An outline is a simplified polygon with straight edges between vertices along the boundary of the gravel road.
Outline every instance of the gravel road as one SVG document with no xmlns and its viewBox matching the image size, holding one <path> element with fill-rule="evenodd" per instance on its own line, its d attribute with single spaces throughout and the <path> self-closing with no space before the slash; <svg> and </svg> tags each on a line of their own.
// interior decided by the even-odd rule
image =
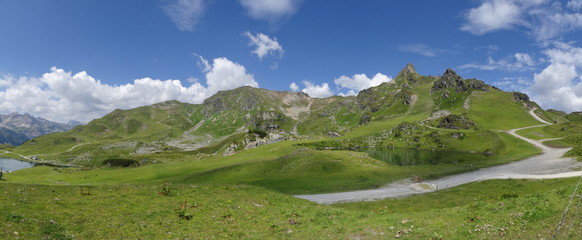
<svg viewBox="0 0 582 240">
<path fill-rule="evenodd" d="M 543 150 L 543 153 L 526 159 L 506 164 L 493 167 L 485 168 L 471 172 L 444 177 L 439 179 L 431 180 L 421 183 L 415 183 L 410 180 L 403 180 L 389 184 L 378 189 L 334 193 L 307 195 L 296 195 L 296 197 L 323 204 L 330 204 L 344 202 L 353 202 L 378 200 L 388 198 L 397 198 L 449 188 L 472 182 L 493 179 L 538 179 L 561 178 L 582 176 L 582 163 L 570 158 L 564 158 L 562 157 L 570 148 L 550 148 L 541 143 L 550 139 L 540 141 L 527 138 L 516 134 L 518 130 L 542 126 L 540 125 L 510 130 L 506 133 L 508 133 L 530 143 Z M 544 125 L 549 123 L 540 118 L 533 113 L 534 109 L 529 113 Z"/>
</svg>

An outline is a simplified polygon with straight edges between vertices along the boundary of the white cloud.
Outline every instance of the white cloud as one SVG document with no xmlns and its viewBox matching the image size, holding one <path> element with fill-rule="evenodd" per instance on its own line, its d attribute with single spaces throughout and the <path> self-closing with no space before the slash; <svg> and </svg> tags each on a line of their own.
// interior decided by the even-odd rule
<svg viewBox="0 0 582 240">
<path fill-rule="evenodd" d="M 324 83 L 320 85 L 317 85 L 309 81 L 306 80 L 302 81 L 302 82 L 305 87 L 302 91 L 312 97 L 317 98 L 325 98 L 334 95 L 329 86 L 328 83 Z"/>
<path fill-rule="evenodd" d="M 302 0 L 240 0 L 240 2 L 246 10 L 248 15 L 253 18 L 259 20 L 265 20 L 271 24 L 275 24 L 293 15 L 297 11 Z"/>
<path fill-rule="evenodd" d="M 299 90 L 299 86 L 294 82 L 292 82 L 289 87 L 292 91 L 297 91 Z"/>
<path fill-rule="evenodd" d="M 208 91 L 211 95 L 221 90 L 232 89 L 243 86 L 247 86 L 258 87 L 259 85 L 254 79 L 252 75 L 247 72 L 245 67 L 237 63 L 232 62 L 226 58 L 215 58 L 211 70 L 206 73 L 206 79 L 208 87 Z"/>
<path fill-rule="evenodd" d="M 567 7 L 575 11 L 577 11 L 581 9 L 582 9 L 582 0 L 571 0 L 567 3 Z"/>
<path fill-rule="evenodd" d="M 9 76 L 5 76 L 4 78 L 0 79 L 0 87 L 6 87 L 10 86 L 14 83 L 15 79 L 11 76 L 7 75 Z"/>
<path fill-rule="evenodd" d="M 55 121 L 66 122 L 70 120 L 88 121 L 102 116 L 117 108 L 126 109 L 147 105 L 169 100 L 177 100 L 192 103 L 200 103 L 205 99 L 218 91 L 232 89 L 242 86 L 248 86 L 259 87 L 257 83 L 244 67 L 225 58 L 216 58 L 206 74 L 207 88 L 198 82 L 194 82 L 185 87 L 180 80 L 161 80 L 149 78 L 136 79 L 131 83 L 115 86 L 102 83 L 85 72 L 73 73 L 54 67 L 47 73 L 38 78 L 30 77 L 22 77 L 18 79 L 9 76 L 0 78 L 0 82 L 11 81 L 11 85 L 0 91 L 0 112 L 6 113 L 13 112 L 27 112 L 36 116 L 40 116 Z"/>
<path fill-rule="evenodd" d="M 481 6 L 469 10 L 465 15 L 467 22 L 461 28 L 461 30 L 467 31 L 477 35 L 481 35 L 490 32 L 500 30 L 513 28 L 515 25 L 520 24 L 521 20 L 520 19 L 522 12 L 521 8 L 511 0 L 489 0 L 484 2 Z"/>
<path fill-rule="evenodd" d="M 250 39 L 250 43 L 249 41 L 249 46 L 253 46 L 256 48 L 251 52 L 256 55 L 261 59 L 269 54 L 275 56 L 282 57 L 284 51 L 282 47 L 279 43 L 276 38 L 270 38 L 269 36 L 262 33 L 258 33 L 254 35 L 249 32 L 246 32 L 242 34 Z"/>
<path fill-rule="evenodd" d="M 550 65 L 545 68 L 542 72 L 534 74 L 534 84 L 528 90 L 531 94 L 533 99 L 546 108 L 553 108 L 571 112 L 572 111 L 578 111 L 582 110 L 582 78 L 577 69 L 582 67 L 582 48 L 578 48 L 567 44 L 558 44 L 553 48 L 545 51 L 545 54 L 549 57 Z"/>
<path fill-rule="evenodd" d="M 341 96 L 345 96 L 343 97 L 348 96 L 356 96 L 358 93 L 357 92 L 353 90 L 349 90 L 347 93 L 343 93 L 343 92 L 338 95 Z"/>
<path fill-rule="evenodd" d="M 172 1 L 162 7 L 163 11 L 178 28 L 179 30 L 184 31 L 194 31 L 195 27 L 204 13 L 204 0 L 170 0 Z"/>
<path fill-rule="evenodd" d="M 422 43 L 417 43 L 413 44 L 410 44 L 401 46 L 397 48 L 398 50 L 406 52 L 413 53 L 421 55 L 430 57 L 434 57 L 438 55 L 436 54 L 443 51 L 444 50 L 434 48 Z"/>
<path fill-rule="evenodd" d="M 523 77 L 504 77 L 501 81 L 497 81 L 493 82 L 493 86 L 498 87 L 507 91 L 516 91 L 523 92 L 527 91 L 527 88 L 531 86 L 533 83 L 530 79 Z"/>
<path fill-rule="evenodd" d="M 511 72 L 520 72 L 529 71 L 533 70 L 536 64 L 534 59 L 529 54 L 523 53 L 516 53 L 512 56 L 509 56 L 505 58 L 498 60 L 493 59 L 492 57 L 488 57 L 487 63 L 474 63 L 464 64 L 458 67 L 458 69 L 473 69 L 489 71 L 495 70 L 499 70 Z"/>
<path fill-rule="evenodd" d="M 208 60 L 201 56 L 195 53 L 192 55 L 199 59 L 198 60 L 197 63 L 199 67 L 200 67 L 203 72 L 207 72 L 211 71 L 212 67 L 209 63 Z"/>
<path fill-rule="evenodd" d="M 567 33 L 577 30 L 582 29 L 582 14 L 579 12 L 582 7 L 582 0 L 571 0 L 566 4 L 572 12 L 563 8 L 560 1 L 544 0 L 484 0 L 479 7 L 470 9 L 465 13 L 465 22 L 460 29 L 478 35 L 482 35 L 491 32 L 510 29 L 525 28 L 532 37 L 539 43 L 547 46 L 554 40 L 559 39 Z"/>
<path fill-rule="evenodd" d="M 360 91 L 368 88 L 377 86 L 383 83 L 392 81 L 392 79 L 386 75 L 379 73 L 370 78 L 365 74 L 356 74 L 350 77 L 343 75 L 333 81 L 338 86 L 342 88 L 346 88 L 350 90 L 346 95 L 356 95 Z"/>
</svg>

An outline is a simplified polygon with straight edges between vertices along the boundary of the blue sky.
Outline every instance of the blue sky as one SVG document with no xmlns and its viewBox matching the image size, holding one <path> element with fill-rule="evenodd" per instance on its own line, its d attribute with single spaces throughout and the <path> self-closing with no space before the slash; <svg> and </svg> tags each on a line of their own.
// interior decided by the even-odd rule
<svg viewBox="0 0 582 240">
<path fill-rule="evenodd" d="M 198 104 L 216 92 L 246 85 L 275 90 L 303 91 L 315 97 L 345 94 L 356 94 L 359 90 L 391 80 L 407 63 L 413 63 L 422 75 L 440 75 L 448 68 L 452 68 L 465 78 L 477 78 L 506 90 L 522 91 L 546 108 L 555 108 L 569 112 L 582 110 L 582 87 L 581 81 L 582 55 L 582 0 L 491 0 L 457 1 L 449 0 L 395 1 L 362 0 L 336 1 L 296 0 L 146 0 L 142 1 L 74 0 L 21 0 L 0 1 L 0 112 L 26 112 L 57 121 L 79 120 L 86 121 L 99 117 L 117 108 L 125 109 L 172 99 Z"/>
</svg>

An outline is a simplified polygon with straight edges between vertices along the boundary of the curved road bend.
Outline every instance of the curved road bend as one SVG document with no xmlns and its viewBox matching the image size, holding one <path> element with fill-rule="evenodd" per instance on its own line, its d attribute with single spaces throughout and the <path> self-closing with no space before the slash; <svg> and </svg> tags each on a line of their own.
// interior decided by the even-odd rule
<svg viewBox="0 0 582 240">
<path fill-rule="evenodd" d="M 570 148 L 550 148 L 541 143 L 548 140 L 534 140 L 515 134 L 520 130 L 544 125 L 538 125 L 506 131 L 510 134 L 530 143 L 543 150 L 543 153 L 526 159 L 502 165 L 491 167 L 456 175 L 449 176 L 417 184 L 414 183 L 410 180 L 403 180 L 392 183 L 378 189 L 323 194 L 303 195 L 296 195 L 296 197 L 323 204 L 330 204 L 344 202 L 353 202 L 378 200 L 388 198 L 395 198 L 402 197 L 445 189 L 476 181 L 495 179 L 540 179 L 561 178 L 582 176 L 582 171 L 574 171 L 574 169 L 581 169 L 582 163 L 570 158 L 564 158 L 562 157 Z M 550 124 L 533 113 L 535 109 L 529 112 L 539 121 L 548 124 Z"/>
</svg>

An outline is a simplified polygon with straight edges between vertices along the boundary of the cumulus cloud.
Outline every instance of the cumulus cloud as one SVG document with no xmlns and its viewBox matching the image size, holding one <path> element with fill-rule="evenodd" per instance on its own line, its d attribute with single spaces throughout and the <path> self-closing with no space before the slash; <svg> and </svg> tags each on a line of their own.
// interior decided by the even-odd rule
<svg viewBox="0 0 582 240">
<path fill-rule="evenodd" d="M 180 80 L 161 80 L 149 78 L 136 79 L 131 83 L 117 86 L 105 84 L 94 78 L 85 72 L 73 73 L 54 67 L 40 77 L 21 77 L 17 79 L 9 76 L 0 78 L 0 82 L 10 82 L 9 86 L 0 91 L 0 112 L 6 113 L 13 112 L 26 112 L 55 121 L 66 122 L 70 120 L 88 121 L 102 116 L 117 108 L 126 109 L 147 105 L 169 100 L 177 100 L 192 103 L 200 103 L 205 99 L 218 91 L 231 89 L 242 86 L 249 86 L 258 87 L 258 84 L 242 65 L 233 62 L 225 58 L 216 58 L 206 73 L 206 87 L 198 82 L 194 82 L 187 86 L 183 85 Z"/>
<path fill-rule="evenodd" d="M 529 54 L 525 53 L 515 53 L 514 55 L 498 60 L 493 59 L 492 57 L 488 57 L 487 63 L 475 63 L 463 64 L 457 68 L 462 70 L 466 69 L 473 69 L 490 71 L 495 70 L 499 70 L 511 72 L 521 72 L 534 70 L 536 64 L 534 59 Z"/>
<path fill-rule="evenodd" d="M 173 0 L 168 3 L 162 7 L 163 10 L 173 23 L 177 26 L 179 30 L 184 31 L 194 31 L 195 27 L 204 13 L 204 0 Z"/>
<path fill-rule="evenodd" d="M 348 93 L 341 95 L 356 95 L 360 91 L 368 88 L 377 86 L 383 83 L 393 81 L 390 77 L 381 73 L 378 73 L 371 78 L 370 78 L 365 74 L 356 74 L 350 77 L 343 75 L 333 81 L 338 87 L 348 89 Z"/>
<path fill-rule="evenodd" d="M 258 87 L 259 85 L 254 79 L 252 75 L 247 72 L 245 67 L 237 63 L 232 62 L 226 58 L 216 58 L 213 62 L 212 68 L 206 74 L 206 79 L 208 87 L 208 93 L 213 94 L 221 90 L 231 89 L 243 86 L 247 86 Z"/>
<path fill-rule="evenodd" d="M 491 32 L 502 30 L 522 28 L 527 30 L 529 35 L 533 37 L 537 42 L 543 45 L 548 45 L 550 41 L 557 39 L 568 33 L 582 28 L 582 15 L 580 12 L 582 5 L 582 0 L 571 0 L 566 5 L 571 11 L 566 10 L 559 1 L 545 0 L 484 0 L 479 7 L 470 9 L 464 15 L 466 21 L 461 27 L 462 30 L 478 35 L 482 35 Z"/>
<path fill-rule="evenodd" d="M 249 32 L 246 32 L 242 34 L 250 39 L 250 43 L 249 41 L 249 46 L 256 48 L 251 52 L 256 55 L 261 59 L 267 55 L 271 55 L 279 57 L 282 57 L 284 51 L 282 47 L 279 43 L 276 38 L 271 38 L 267 35 L 262 33 L 258 33 L 254 35 Z"/>
<path fill-rule="evenodd" d="M 325 98 L 334 95 L 331 89 L 330 88 L 328 83 L 324 83 L 319 85 L 317 85 L 312 82 L 306 80 L 302 81 L 302 83 L 306 87 L 302 89 L 302 91 L 312 97 L 317 98 Z"/>
<path fill-rule="evenodd" d="M 443 51 L 444 50 L 434 48 L 425 44 L 420 43 L 416 43 L 414 44 L 410 44 L 401 46 L 397 48 L 398 50 L 406 52 L 413 53 L 421 55 L 430 57 L 434 57 L 438 55 L 436 54 Z"/>
<path fill-rule="evenodd" d="M 294 82 L 292 82 L 289 87 L 292 91 L 297 91 L 299 90 L 299 86 Z"/>
<path fill-rule="evenodd" d="M 303 0 L 240 0 L 241 5 L 246 9 L 248 15 L 253 18 L 259 20 L 265 20 L 271 24 L 275 24 L 293 15 L 298 9 L 302 1 Z"/>
<path fill-rule="evenodd" d="M 461 30 L 467 31 L 477 35 L 481 35 L 489 32 L 506 29 L 510 29 L 521 22 L 520 18 L 522 13 L 521 9 L 514 1 L 506 0 L 492 0 L 486 1 L 480 6 L 469 10 L 465 15 L 467 22 L 461 28 Z"/>
<path fill-rule="evenodd" d="M 541 73 L 534 74 L 534 83 L 528 90 L 534 99 L 541 105 L 546 108 L 554 108 L 566 111 L 582 111 L 582 78 L 577 69 L 582 67 L 582 48 L 575 47 L 568 44 L 558 44 L 553 48 L 546 50 L 545 53 L 549 58 L 550 65 L 545 68 Z"/>
</svg>

